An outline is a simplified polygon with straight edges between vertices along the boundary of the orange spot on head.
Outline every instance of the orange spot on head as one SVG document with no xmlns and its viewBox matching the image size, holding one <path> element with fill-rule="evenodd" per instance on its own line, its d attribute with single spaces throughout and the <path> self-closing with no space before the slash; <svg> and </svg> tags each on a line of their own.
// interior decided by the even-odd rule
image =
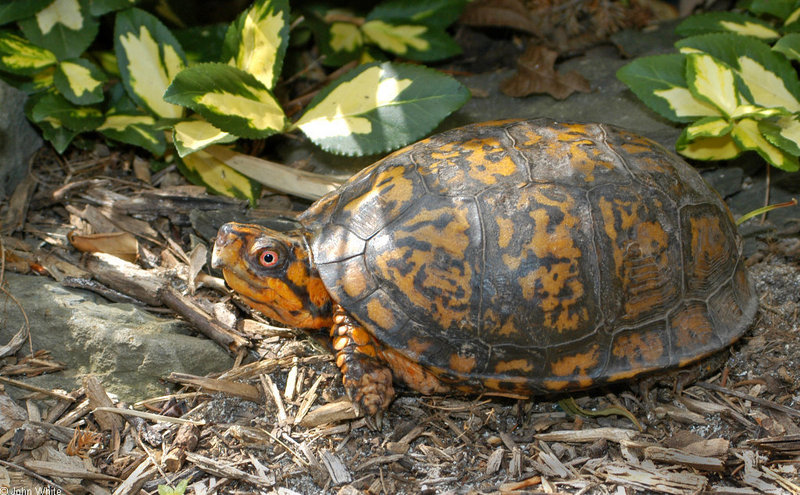
<svg viewBox="0 0 800 495">
<path fill-rule="evenodd" d="M 330 296 L 322 281 L 319 277 L 313 277 L 308 280 L 308 282 L 306 286 L 310 300 L 316 307 L 322 307 L 330 301 Z"/>
</svg>

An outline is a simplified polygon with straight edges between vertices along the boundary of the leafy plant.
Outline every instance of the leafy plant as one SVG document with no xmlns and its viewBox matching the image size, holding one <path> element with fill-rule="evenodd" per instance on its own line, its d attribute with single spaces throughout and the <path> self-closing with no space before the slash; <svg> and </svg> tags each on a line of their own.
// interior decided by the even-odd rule
<svg viewBox="0 0 800 495">
<path fill-rule="evenodd" d="M 461 52 L 460 47 L 444 29 L 456 21 L 468 2 L 464 0 L 390 0 L 377 6 L 363 18 L 348 11 L 317 8 L 306 9 L 307 22 L 317 40 L 317 44 L 324 56 L 321 62 L 327 65 L 339 66 L 356 59 L 371 61 L 377 54 L 375 48 L 407 59 L 425 62 L 440 60 Z"/>
<path fill-rule="evenodd" d="M 22 2 L 0 0 L 0 24 L 18 23 L 19 29 L 0 30 L 0 77 L 30 94 L 25 112 L 60 153 L 80 133 L 97 131 L 110 139 L 141 147 L 158 156 L 168 154 L 167 138 L 171 137 L 180 157 L 177 164 L 188 178 L 223 194 L 255 199 L 261 187 L 209 155 L 195 153 L 212 144 L 233 142 L 239 137 L 255 139 L 300 130 L 325 150 L 350 156 L 384 152 L 411 142 L 429 132 L 440 120 L 468 100 L 468 91 L 451 77 L 421 66 L 385 62 L 362 65 L 340 76 L 317 94 L 297 121 L 290 122 L 273 91 L 280 77 L 289 42 L 290 20 L 288 0 L 258 0 L 226 28 L 220 62 L 190 63 L 177 37 L 153 15 L 132 6 L 136 0 L 33 0 Z M 113 51 L 86 51 L 94 45 L 103 14 L 114 13 Z M 440 0 L 431 4 L 412 9 L 420 19 L 449 12 L 464 0 Z"/>
<path fill-rule="evenodd" d="M 800 2 L 793 0 L 753 0 L 741 3 L 744 12 L 720 12 L 700 14 L 687 18 L 676 29 L 679 35 L 687 36 L 676 43 L 679 53 L 639 58 L 621 68 L 616 75 L 650 108 L 672 121 L 687 124 L 675 146 L 681 154 L 695 159 L 710 160 L 731 159 L 748 150 L 755 151 L 773 166 L 788 171 L 797 171 L 800 152 L 800 81 L 791 61 L 800 61 Z"/>
</svg>

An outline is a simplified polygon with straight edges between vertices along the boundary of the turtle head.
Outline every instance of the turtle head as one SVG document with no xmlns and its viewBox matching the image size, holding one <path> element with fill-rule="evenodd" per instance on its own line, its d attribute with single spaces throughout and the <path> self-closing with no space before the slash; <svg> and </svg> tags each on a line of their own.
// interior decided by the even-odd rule
<svg viewBox="0 0 800 495">
<path fill-rule="evenodd" d="M 304 237 L 300 232 L 281 233 L 254 224 L 226 223 L 218 231 L 212 255 L 212 266 L 221 269 L 227 284 L 251 306 L 267 316 L 290 326 L 307 329 L 319 329 L 332 326 L 332 305 L 330 296 L 311 261 Z"/>
</svg>

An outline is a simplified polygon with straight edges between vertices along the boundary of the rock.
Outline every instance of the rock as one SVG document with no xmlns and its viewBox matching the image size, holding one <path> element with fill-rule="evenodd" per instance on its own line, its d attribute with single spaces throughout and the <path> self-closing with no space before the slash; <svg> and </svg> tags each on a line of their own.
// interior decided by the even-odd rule
<svg viewBox="0 0 800 495">
<path fill-rule="evenodd" d="M 23 108 L 26 97 L 24 93 L 0 81 L 0 202 L 4 200 L 11 195 L 16 187 L 27 172 L 30 157 L 42 144 L 42 140 L 39 135 L 30 124 L 24 114 Z"/>
<path fill-rule="evenodd" d="M 101 297 L 86 291 L 65 288 L 51 279 L 5 272 L 9 292 L 21 302 L 29 319 L 34 350 L 43 349 L 51 352 L 53 359 L 66 364 L 66 371 L 25 379 L 37 386 L 70 390 L 80 386 L 82 377 L 88 374 L 96 375 L 108 391 L 123 400 L 132 402 L 164 393 L 164 387 L 158 380 L 173 371 L 201 375 L 231 368 L 232 360 L 225 351 L 206 338 L 194 336 L 190 326 L 177 320 L 157 317 L 130 304 L 109 303 Z M 6 343 L 23 323 L 22 316 L 12 304 L 6 303 L 6 315 L 0 330 L 0 339 Z M 9 387 L 9 392 L 16 393 L 16 389 Z"/>
</svg>

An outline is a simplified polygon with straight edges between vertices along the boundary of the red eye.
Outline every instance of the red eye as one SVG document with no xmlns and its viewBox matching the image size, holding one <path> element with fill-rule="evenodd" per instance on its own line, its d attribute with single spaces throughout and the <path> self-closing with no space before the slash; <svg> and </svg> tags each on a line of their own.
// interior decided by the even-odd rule
<svg viewBox="0 0 800 495">
<path fill-rule="evenodd" d="M 277 252 L 270 250 L 265 250 L 260 253 L 259 260 L 260 264 L 265 267 L 271 267 L 275 265 L 278 261 L 279 257 Z"/>
</svg>

